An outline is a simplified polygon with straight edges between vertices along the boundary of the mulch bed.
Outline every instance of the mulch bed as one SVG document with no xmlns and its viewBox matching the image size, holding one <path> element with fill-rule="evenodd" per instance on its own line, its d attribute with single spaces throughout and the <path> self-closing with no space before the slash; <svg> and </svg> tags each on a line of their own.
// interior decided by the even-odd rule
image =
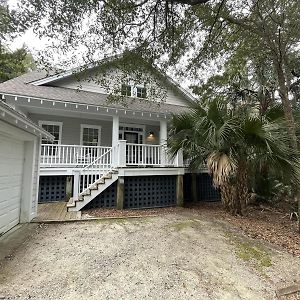
<svg viewBox="0 0 300 300">
<path fill-rule="evenodd" d="M 298 225 L 296 220 L 290 220 L 290 213 L 282 209 L 276 209 L 267 205 L 252 206 L 248 207 L 246 215 L 234 217 L 225 211 L 220 204 L 208 203 L 204 204 L 193 204 L 188 207 L 194 210 L 197 210 L 206 215 L 215 219 L 225 221 L 241 230 L 245 234 L 252 238 L 261 239 L 276 245 L 288 251 L 288 252 L 300 257 L 300 233 L 297 231 Z"/>
<path fill-rule="evenodd" d="M 210 219 L 214 218 L 214 219 L 227 222 L 240 230 L 249 237 L 264 240 L 287 250 L 288 252 L 300 257 L 300 235 L 297 230 L 297 221 L 294 220 L 290 221 L 290 214 L 285 210 L 276 209 L 266 205 L 254 206 L 248 207 L 247 214 L 244 216 L 239 216 L 235 217 L 231 215 L 223 209 L 220 203 L 204 203 L 190 204 L 184 208 L 174 207 L 143 209 L 127 209 L 123 210 L 98 208 L 83 211 L 83 215 L 87 213 L 87 217 L 124 217 L 147 216 L 152 216 L 170 214 L 189 211 L 201 214 Z"/>
</svg>

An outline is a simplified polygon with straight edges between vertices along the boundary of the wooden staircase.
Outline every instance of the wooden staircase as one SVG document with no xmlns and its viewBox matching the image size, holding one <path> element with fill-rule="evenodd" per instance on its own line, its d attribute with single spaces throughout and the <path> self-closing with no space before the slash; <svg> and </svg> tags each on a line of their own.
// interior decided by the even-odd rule
<svg viewBox="0 0 300 300">
<path fill-rule="evenodd" d="M 70 211 L 79 211 L 96 197 L 99 195 L 112 184 L 116 181 L 118 180 L 118 170 L 114 169 L 112 169 L 98 179 L 82 192 L 78 195 L 78 199 L 70 198 L 70 199 L 67 205 L 67 210 Z"/>
</svg>

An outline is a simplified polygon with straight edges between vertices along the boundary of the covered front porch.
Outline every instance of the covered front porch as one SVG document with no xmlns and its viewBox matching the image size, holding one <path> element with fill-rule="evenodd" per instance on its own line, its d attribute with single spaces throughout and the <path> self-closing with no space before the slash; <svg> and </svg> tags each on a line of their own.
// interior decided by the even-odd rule
<svg viewBox="0 0 300 300">
<path fill-rule="evenodd" d="M 40 161 L 41 175 L 55 175 L 55 171 L 58 175 L 63 173 L 68 174 L 73 170 L 85 168 L 96 164 L 100 169 L 107 170 L 113 168 L 126 168 L 124 167 L 137 168 L 154 167 L 158 168 L 183 167 L 182 154 L 180 153 L 175 157 L 171 157 L 168 153 L 166 146 L 167 134 L 167 119 L 149 122 L 149 120 L 140 120 L 139 124 L 135 118 L 129 125 L 128 119 L 122 118 L 118 115 L 112 117 L 110 137 L 106 127 L 104 133 L 101 125 L 86 125 L 80 124 L 81 132 L 77 132 L 80 137 L 80 144 L 66 144 L 62 142 L 72 140 L 64 131 L 63 122 L 37 120 L 41 125 L 53 130 L 52 134 L 57 134 L 57 138 L 56 142 L 51 144 L 45 142 L 41 146 L 41 157 Z M 33 116 L 40 120 L 43 116 Z M 54 126 L 57 126 L 56 133 Z"/>
</svg>

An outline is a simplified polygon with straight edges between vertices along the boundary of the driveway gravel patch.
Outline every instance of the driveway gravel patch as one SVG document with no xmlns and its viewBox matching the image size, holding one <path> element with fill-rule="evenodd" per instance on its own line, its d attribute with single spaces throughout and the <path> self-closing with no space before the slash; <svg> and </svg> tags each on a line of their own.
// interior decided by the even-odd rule
<svg viewBox="0 0 300 300">
<path fill-rule="evenodd" d="M 0 296 L 4 299 L 58 300 L 105 299 L 271 299 L 276 299 L 276 289 L 295 284 L 295 280 L 300 278 L 300 259 L 267 245 L 261 245 L 256 241 L 230 232 L 220 223 L 216 223 L 202 215 L 195 213 L 175 213 L 153 218 L 137 219 L 119 219 L 72 223 L 48 224 L 40 228 L 36 234 L 16 251 L 14 257 L 8 261 L 2 261 L 0 268 Z M 255 263 L 255 256 L 244 260 L 239 253 L 240 249 L 237 244 L 237 238 L 248 244 L 254 249 L 264 249 L 270 262 L 267 266 Z"/>
</svg>

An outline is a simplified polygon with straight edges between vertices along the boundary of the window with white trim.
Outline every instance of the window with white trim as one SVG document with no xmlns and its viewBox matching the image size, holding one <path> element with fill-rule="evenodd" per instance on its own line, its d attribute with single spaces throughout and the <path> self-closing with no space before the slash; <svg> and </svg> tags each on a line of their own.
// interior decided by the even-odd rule
<svg viewBox="0 0 300 300">
<path fill-rule="evenodd" d="M 124 96 L 130 97 L 145 98 L 147 97 L 147 91 L 145 87 L 141 86 L 136 86 L 128 84 L 122 84 L 121 89 L 121 95 Z"/>
<path fill-rule="evenodd" d="M 124 96 L 130 96 L 128 97 L 132 96 L 132 86 L 130 85 L 122 84 L 121 90 L 121 94 Z"/>
<path fill-rule="evenodd" d="M 146 88 L 144 87 L 136 87 L 136 96 L 139 98 L 146 98 Z"/>
<path fill-rule="evenodd" d="M 101 133 L 101 126 L 91 125 L 81 124 L 81 145 L 86 146 L 98 146 L 100 145 Z"/>
<path fill-rule="evenodd" d="M 54 140 L 52 141 L 50 141 L 46 139 L 42 139 L 42 144 L 61 144 L 62 130 L 62 122 L 43 121 L 39 121 L 39 126 L 40 126 L 45 130 L 54 136 Z"/>
</svg>

